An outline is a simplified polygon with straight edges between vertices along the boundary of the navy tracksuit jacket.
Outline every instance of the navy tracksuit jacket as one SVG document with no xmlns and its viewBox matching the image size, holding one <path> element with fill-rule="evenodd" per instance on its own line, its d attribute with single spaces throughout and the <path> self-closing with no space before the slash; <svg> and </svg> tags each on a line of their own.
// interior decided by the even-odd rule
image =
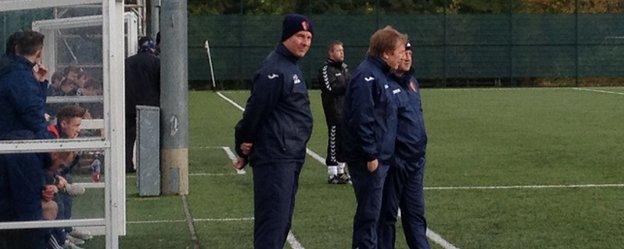
<svg viewBox="0 0 624 249">
<path fill-rule="evenodd" d="M 43 154 L 27 153 L 19 154 L 0 154 L 0 222 L 9 221 L 31 221 L 42 220 L 42 191 L 44 186 L 45 178 L 44 167 L 50 163 L 49 158 Z M 27 229 L 25 230 L 0 230 L 0 248 L 15 248 L 44 249 L 46 242 L 48 229 Z M 15 140 L 34 139 L 35 135 L 30 131 L 26 130 L 10 131 L 2 137 L 0 139 L 5 140 Z"/>
<path fill-rule="evenodd" d="M 398 125 L 394 163 L 390 169 L 384 185 L 383 199 L 378 231 L 378 248 L 388 249 L 395 248 L 395 224 L 397 220 L 397 211 L 400 206 L 402 213 L 401 218 L 405 236 L 410 249 L 428 249 L 429 245 L 426 236 L 427 224 L 426 226 L 425 212 L 424 187 L 423 183 L 425 162 L 425 153 L 427 137 L 425 128 L 418 82 L 413 76 L 413 69 L 401 77 L 394 77 L 406 94 L 401 97 L 407 101 L 401 101 L 398 110 Z"/>
<path fill-rule="evenodd" d="M 12 131 L 21 130 L 28 130 L 33 132 L 38 139 L 52 139 L 51 135 L 47 130 L 47 126 L 44 115 L 45 111 L 47 83 L 41 83 L 36 80 L 32 71 L 34 64 L 29 61 L 24 57 L 16 55 L 5 55 L 8 61 L 0 70 L 0 118 L 0 138 Z"/>
<path fill-rule="evenodd" d="M 252 89 L 242 118 L 235 127 L 235 147 L 238 155 L 245 158 L 240 149 L 241 143 L 254 143 L 251 153 L 247 159 L 253 168 L 254 194 L 254 248 L 283 248 L 291 223 L 298 183 L 299 174 L 305 159 L 306 151 L 306 145 L 311 135 L 313 122 L 307 88 L 302 73 L 297 64 L 299 58 L 293 55 L 284 45 L 280 44 L 264 61 L 261 68 L 254 77 Z"/>
<path fill-rule="evenodd" d="M 347 92 L 345 102 L 345 151 L 346 158 L 352 178 L 357 204 L 357 209 L 354 219 L 352 248 L 366 248 L 377 249 L 377 228 L 382 199 L 383 185 L 393 157 L 396 139 L 398 98 L 404 92 L 397 83 L 389 77 L 390 67 L 381 59 L 368 56 L 358 67 L 354 73 Z M 373 173 L 367 170 L 366 163 L 375 159 L 379 159 L 379 167 Z"/>
</svg>

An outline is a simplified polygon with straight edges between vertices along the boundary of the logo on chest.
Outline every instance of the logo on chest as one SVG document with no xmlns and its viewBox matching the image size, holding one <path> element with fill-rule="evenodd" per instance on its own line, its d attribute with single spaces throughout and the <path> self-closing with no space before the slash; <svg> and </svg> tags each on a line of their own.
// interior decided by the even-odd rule
<svg viewBox="0 0 624 249">
<path fill-rule="evenodd" d="M 299 75 L 294 74 L 296 75 L 293 75 L 293 80 L 294 84 L 298 84 L 302 82 L 301 81 L 298 76 Z"/>
</svg>

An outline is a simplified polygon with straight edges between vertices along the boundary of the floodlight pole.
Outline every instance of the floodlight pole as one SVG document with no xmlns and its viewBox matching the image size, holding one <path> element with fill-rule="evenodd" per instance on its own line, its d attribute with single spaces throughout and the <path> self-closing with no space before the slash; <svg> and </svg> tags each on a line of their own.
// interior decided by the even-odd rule
<svg viewBox="0 0 624 249">
<path fill-rule="evenodd" d="M 187 0 L 167 0 L 162 2 L 162 14 L 160 20 L 161 40 L 161 51 L 160 55 L 161 63 L 161 151 L 162 194 L 171 195 L 175 194 L 184 195 L 188 194 L 188 89 L 188 83 L 187 14 Z"/>
</svg>

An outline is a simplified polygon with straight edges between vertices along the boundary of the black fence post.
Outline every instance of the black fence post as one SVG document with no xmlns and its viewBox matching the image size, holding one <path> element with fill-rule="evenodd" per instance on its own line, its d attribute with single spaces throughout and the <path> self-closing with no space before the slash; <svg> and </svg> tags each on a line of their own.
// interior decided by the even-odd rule
<svg viewBox="0 0 624 249">
<path fill-rule="evenodd" d="M 575 0 L 575 86 L 578 87 L 579 85 L 579 4 L 578 0 Z"/>
</svg>

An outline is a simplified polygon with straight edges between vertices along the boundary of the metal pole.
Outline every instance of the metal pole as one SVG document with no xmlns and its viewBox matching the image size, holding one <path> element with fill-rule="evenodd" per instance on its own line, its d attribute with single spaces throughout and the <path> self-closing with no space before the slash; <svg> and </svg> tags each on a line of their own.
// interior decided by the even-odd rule
<svg viewBox="0 0 624 249">
<path fill-rule="evenodd" d="M 160 31 L 159 28 L 160 20 L 159 22 L 160 13 L 161 1 L 159 0 L 151 0 L 150 3 L 150 15 L 149 36 L 155 39 L 158 32 Z"/>
<path fill-rule="evenodd" d="M 161 129 L 161 153 L 162 193 L 166 195 L 177 194 L 188 195 L 188 71 L 187 4 L 187 0 L 168 0 L 162 2 L 162 14 L 160 19 L 161 39 Z"/>
<path fill-rule="evenodd" d="M 579 1 L 575 0 L 575 86 L 578 87 L 579 85 Z"/>
</svg>

